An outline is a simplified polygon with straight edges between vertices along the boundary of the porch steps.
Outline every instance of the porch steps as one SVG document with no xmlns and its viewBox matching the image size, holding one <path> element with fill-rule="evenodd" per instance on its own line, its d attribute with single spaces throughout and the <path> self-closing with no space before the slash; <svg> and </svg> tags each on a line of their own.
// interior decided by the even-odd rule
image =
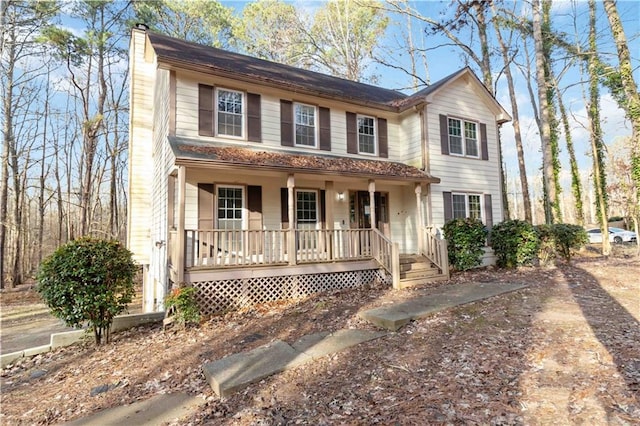
<svg viewBox="0 0 640 426">
<path fill-rule="evenodd" d="M 446 275 L 442 274 L 439 268 L 434 267 L 430 260 L 424 256 L 412 255 L 400 255 L 400 287 L 405 288 L 429 282 L 446 279 Z"/>
</svg>

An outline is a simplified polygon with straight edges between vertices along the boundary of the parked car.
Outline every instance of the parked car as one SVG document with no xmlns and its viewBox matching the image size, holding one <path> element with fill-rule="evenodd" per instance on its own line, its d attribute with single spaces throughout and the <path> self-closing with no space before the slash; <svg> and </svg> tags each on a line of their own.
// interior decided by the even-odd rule
<svg viewBox="0 0 640 426">
<path fill-rule="evenodd" d="M 614 243 L 633 242 L 637 241 L 637 236 L 635 232 L 628 231 L 620 228 L 615 228 L 611 227 L 608 228 L 609 232 L 609 241 Z M 589 243 L 595 243 L 602 242 L 602 234 L 600 228 L 593 228 L 586 231 L 589 239 Z"/>
<path fill-rule="evenodd" d="M 619 240 L 615 239 L 615 238 L 619 237 L 622 238 L 622 242 L 634 242 L 637 240 L 637 236 L 635 232 L 629 231 L 624 229 L 612 227 L 610 227 L 609 230 L 610 232 L 613 231 L 614 235 L 615 233 L 614 242 L 620 242 Z"/>
</svg>

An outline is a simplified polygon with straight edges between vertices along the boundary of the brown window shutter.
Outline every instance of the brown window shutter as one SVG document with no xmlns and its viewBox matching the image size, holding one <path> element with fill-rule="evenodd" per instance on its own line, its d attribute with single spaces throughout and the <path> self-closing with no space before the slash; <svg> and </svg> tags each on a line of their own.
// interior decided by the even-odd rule
<svg viewBox="0 0 640 426">
<path fill-rule="evenodd" d="M 281 146 L 294 146 L 293 133 L 293 112 L 292 101 L 282 100 L 280 101 L 281 129 Z"/>
<path fill-rule="evenodd" d="M 214 184 L 204 183 L 198 183 L 198 229 L 214 229 Z"/>
<path fill-rule="evenodd" d="M 444 155 L 449 155 L 449 146 L 448 123 L 448 119 L 446 115 L 439 114 L 440 127 L 441 149 L 441 153 Z"/>
<path fill-rule="evenodd" d="M 319 129 L 320 149 L 326 151 L 331 151 L 331 137 L 330 114 L 330 108 L 319 107 Z"/>
<path fill-rule="evenodd" d="M 254 142 L 262 142 L 261 133 L 261 97 L 259 94 L 247 93 L 247 116 L 248 140 Z"/>
<path fill-rule="evenodd" d="M 261 230 L 263 221 L 262 206 L 262 186 L 247 186 L 247 202 L 249 229 L 252 230 Z"/>
<path fill-rule="evenodd" d="M 289 229 L 288 214 L 288 188 L 281 188 L 281 223 L 282 229 Z"/>
<path fill-rule="evenodd" d="M 484 123 L 480 123 L 479 128 L 480 126 L 480 134 L 481 152 L 481 156 L 482 160 L 487 160 L 489 159 L 488 150 L 487 129 L 486 124 Z"/>
<path fill-rule="evenodd" d="M 443 199 L 444 215 L 444 219 L 445 223 L 453 219 L 452 193 L 450 192 L 443 192 Z"/>
<path fill-rule="evenodd" d="M 491 229 L 493 225 L 492 206 L 492 198 L 491 194 L 485 194 L 484 197 L 484 216 L 485 222 L 484 220 L 485 225 L 489 230 Z"/>
<path fill-rule="evenodd" d="M 199 95 L 198 99 L 199 107 L 198 117 L 199 135 L 204 136 L 214 136 L 215 123 L 214 112 L 214 87 L 209 85 L 199 84 L 198 88 L 199 90 Z"/>
<path fill-rule="evenodd" d="M 357 117 L 355 113 L 347 112 L 346 115 L 347 141 L 347 152 L 353 154 L 358 154 L 358 147 L 357 124 Z"/>
<path fill-rule="evenodd" d="M 388 158 L 388 148 L 387 125 L 387 120 L 383 118 L 378 118 L 377 122 L 378 128 L 378 144 L 379 156 L 383 158 Z"/>
</svg>

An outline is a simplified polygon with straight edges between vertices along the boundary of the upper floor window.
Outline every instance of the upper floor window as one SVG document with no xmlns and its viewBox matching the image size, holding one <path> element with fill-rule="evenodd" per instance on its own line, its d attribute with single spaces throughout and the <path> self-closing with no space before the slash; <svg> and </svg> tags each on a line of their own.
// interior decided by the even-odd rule
<svg viewBox="0 0 640 426">
<path fill-rule="evenodd" d="M 454 219 L 461 218 L 469 218 L 483 220 L 482 216 L 481 195 L 477 194 L 453 193 L 452 196 L 452 211 Z"/>
<path fill-rule="evenodd" d="M 475 157 L 479 157 L 479 152 L 477 132 L 477 123 L 453 118 L 448 118 L 449 153 L 457 155 Z"/>
<path fill-rule="evenodd" d="M 376 135 L 375 120 L 373 117 L 363 116 L 357 116 L 358 138 L 358 152 L 362 154 L 376 154 Z"/>
<path fill-rule="evenodd" d="M 314 147 L 316 146 L 316 110 L 315 106 L 295 103 L 294 106 L 295 134 L 295 145 Z"/>
<path fill-rule="evenodd" d="M 217 134 L 222 136 L 243 137 L 244 120 L 243 93 L 241 92 L 224 89 L 217 89 Z"/>
</svg>

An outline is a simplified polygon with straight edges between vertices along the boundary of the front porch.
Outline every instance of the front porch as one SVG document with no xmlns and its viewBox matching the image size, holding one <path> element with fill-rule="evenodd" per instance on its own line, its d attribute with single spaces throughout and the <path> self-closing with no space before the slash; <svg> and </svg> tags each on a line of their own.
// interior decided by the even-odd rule
<svg viewBox="0 0 640 426">
<path fill-rule="evenodd" d="M 430 280 L 449 279 L 446 241 L 438 238 L 435 228 L 423 227 L 420 237 L 419 254 L 401 255 L 399 247 L 377 229 L 319 230 L 290 229 L 286 230 L 253 230 L 187 229 L 183 236 L 184 245 L 178 243 L 177 231 L 171 231 L 168 246 L 169 279 L 171 283 L 186 282 L 198 288 L 198 301 L 204 313 L 211 314 L 280 299 L 305 297 L 314 293 L 336 289 L 353 288 L 379 281 L 398 289 Z"/>
<path fill-rule="evenodd" d="M 448 277 L 446 243 L 438 238 L 434 229 L 422 226 L 428 219 L 428 186 L 438 180 L 412 167 L 390 162 L 256 152 L 242 153 L 242 163 L 228 161 L 238 156 L 237 149 L 227 152 L 219 149 L 203 154 L 200 146 L 195 154 L 189 149 L 184 159 L 177 156 L 168 170 L 167 197 L 158 201 L 159 206 L 165 204 L 166 215 L 157 218 L 168 226 L 156 237 L 153 254 L 164 268 L 152 272 L 166 285 L 164 294 L 175 284 L 186 283 L 196 286 L 206 313 L 230 309 L 281 298 L 305 296 L 320 291 L 364 285 L 377 281 L 399 288 L 414 283 L 424 276 L 411 269 L 434 269 L 433 278 Z M 414 255 L 413 266 L 401 265 L 401 254 Z M 174 152 L 178 154 L 185 152 L 179 145 Z"/>
</svg>

